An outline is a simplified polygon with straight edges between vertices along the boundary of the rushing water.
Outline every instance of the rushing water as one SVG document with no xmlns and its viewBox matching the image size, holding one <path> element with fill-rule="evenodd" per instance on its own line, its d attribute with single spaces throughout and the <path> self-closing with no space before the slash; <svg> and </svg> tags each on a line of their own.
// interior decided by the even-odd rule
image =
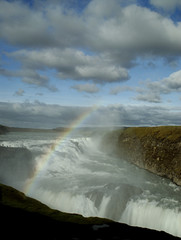
<svg viewBox="0 0 181 240">
<path fill-rule="evenodd" d="M 51 207 L 66 212 L 82 214 L 84 216 L 96 216 L 109 218 L 119 222 L 124 222 L 130 225 L 145 227 L 165 231 L 173 235 L 181 237 L 181 188 L 177 186 L 168 180 L 157 176 L 135 166 L 121 159 L 110 156 L 100 151 L 98 142 L 95 138 L 77 137 L 73 136 L 65 139 L 56 147 L 54 152 L 52 147 L 58 136 L 56 133 L 8 133 L 10 134 L 0 136 L 0 146 L 6 147 L 0 155 L 0 181 L 10 185 L 26 192 L 26 194 L 43 202 Z M 27 149 L 33 153 L 31 157 L 23 150 Z M 11 157 L 11 147 L 16 148 Z"/>
</svg>

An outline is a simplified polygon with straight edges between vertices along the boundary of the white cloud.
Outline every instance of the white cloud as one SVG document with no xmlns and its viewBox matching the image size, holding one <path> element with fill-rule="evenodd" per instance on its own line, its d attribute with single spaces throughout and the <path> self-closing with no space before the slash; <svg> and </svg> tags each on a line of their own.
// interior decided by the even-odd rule
<svg viewBox="0 0 181 240">
<path fill-rule="evenodd" d="M 95 126 L 111 126 L 115 125 L 124 126 L 141 126 L 146 125 L 150 126 L 155 125 L 180 125 L 181 117 L 181 108 L 157 107 L 144 106 L 124 105 L 111 105 L 103 107 L 99 107 L 93 112 L 91 108 L 81 107 L 71 107 L 56 105 L 44 104 L 37 101 L 33 103 L 10 103 L 0 102 L 0 114 L 1 124 L 12 126 L 23 127 L 49 128 L 53 128 L 62 126 L 66 126 L 70 124 L 81 116 L 86 112 L 90 110 L 90 115 L 88 119 L 85 124 Z"/>
<path fill-rule="evenodd" d="M 84 13 L 92 18 L 97 19 L 107 19 L 113 16 L 113 12 L 115 16 L 116 15 L 119 14 L 120 10 L 121 10 L 121 6 L 120 5 L 121 1 L 119 0 L 111 0 L 113 1 L 107 0 L 92 0 L 88 5 Z"/>
<path fill-rule="evenodd" d="M 58 91 L 58 89 L 54 86 L 49 83 L 49 79 L 47 76 L 40 74 L 35 70 L 28 68 L 25 67 L 20 70 L 12 71 L 4 69 L 0 69 L 0 72 L 2 76 L 5 76 L 9 78 L 21 78 L 22 82 L 32 85 L 34 85 L 37 87 L 41 87 L 46 88 L 53 92 Z"/>
<path fill-rule="evenodd" d="M 23 103 L 12 103 L 0 102 L 0 115 L 1 123 L 5 125 L 21 127 L 47 128 L 52 128 L 60 126 L 67 126 L 77 119 L 89 109 L 85 107 L 72 107 L 40 103 L 39 101 L 35 101 L 34 103 L 27 102 Z"/>
<path fill-rule="evenodd" d="M 144 90 L 136 96 L 135 100 L 148 102 L 153 103 L 161 103 L 161 97 L 159 91 L 158 93 L 156 89 L 155 93 L 154 90 L 152 93 L 151 91 L 146 89 L 147 90 Z"/>
<path fill-rule="evenodd" d="M 107 18 L 101 18 L 95 14 L 95 18 L 93 19 L 88 17 L 88 27 L 94 38 L 90 38 L 91 42 L 90 43 L 93 48 L 99 51 L 103 51 L 107 52 L 108 56 L 112 58 L 115 62 L 119 62 L 123 66 L 130 66 L 132 60 L 139 56 L 147 56 L 152 55 L 163 56 L 167 56 L 171 54 L 177 54 L 176 49 L 180 52 L 181 46 L 180 40 L 181 34 L 181 26 L 179 23 L 177 26 L 169 19 L 161 15 L 146 8 L 139 7 L 135 5 L 131 5 L 121 9 L 119 5 L 117 9 L 119 14 L 113 12 L 111 17 Z M 93 28 L 93 21 L 94 23 L 94 29 L 90 29 Z"/>
<path fill-rule="evenodd" d="M 17 96 L 23 96 L 25 92 L 24 90 L 20 88 L 20 89 L 17 90 L 14 95 Z"/>
<path fill-rule="evenodd" d="M 60 79 L 87 80 L 91 80 L 95 82 L 103 83 L 110 82 L 118 82 L 123 81 L 129 79 L 128 73 L 126 69 L 119 66 L 114 65 L 111 60 L 104 58 L 104 55 L 96 56 L 87 55 L 83 52 L 79 50 L 67 48 L 65 49 L 60 49 L 52 48 L 54 49 L 39 50 L 39 51 L 35 50 L 29 51 L 31 50 L 19 50 L 15 52 L 11 53 L 7 53 L 7 56 L 10 56 L 22 62 L 25 69 L 45 69 L 47 68 L 52 69 L 56 69 L 57 75 Z"/>
<path fill-rule="evenodd" d="M 136 98 L 136 100 L 139 100 L 149 102 L 160 103 L 161 101 L 161 96 L 164 94 L 169 94 L 175 92 L 181 92 L 181 70 L 178 71 L 171 74 L 166 78 L 162 79 L 163 80 L 153 82 L 151 81 L 146 81 L 144 85 L 146 87 L 137 89 L 137 93 L 138 91 L 139 93 Z"/>
<path fill-rule="evenodd" d="M 116 95 L 122 92 L 127 91 L 133 91 L 133 88 L 128 86 L 116 86 L 110 89 L 110 94 L 112 95 Z"/>
<path fill-rule="evenodd" d="M 23 46 L 46 46 L 52 42 L 52 38 L 50 34 L 48 34 L 47 23 L 47 19 L 44 18 L 43 12 L 39 11 L 32 10 L 27 6 L 19 1 L 7 2 L 9 1 L 0 1 L 0 14 L 1 18 L 0 25 L 0 36 L 7 41 L 12 44 L 17 44 Z"/>
<path fill-rule="evenodd" d="M 86 84 L 81 84 L 73 85 L 72 88 L 80 92 L 92 93 L 96 93 L 99 92 L 99 88 L 94 84 L 90 84 L 88 83 Z"/>
<path fill-rule="evenodd" d="M 122 1 L 116 0 L 111 1 L 107 0 L 93 0 L 81 11 L 77 12 L 70 8 L 66 8 L 65 0 L 61 6 L 60 1 L 47 1 L 45 5 L 43 1 L 36 1 L 35 7 L 29 7 L 21 1 L 8 1 L 2 0 L 0 3 L 0 36 L 4 41 L 16 46 L 18 46 L 18 50 L 5 54 L 9 58 L 14 57 L 15 61 L 19 62 L 21 66 L 19 71 L 15 73 L 15 77 L 19 77 L 23 82 L 47 88 L 53 92 L 57 89 L 50 84 L 50 80 L 44 75 L 39 73 L 39 70 L 47 70 L 51 69 L 56 70 L 57 76 L 61 79 L 67 79 L 87 81 L 91 80 L 95 83 L 106 83 L 126 81 L 130 78 L 128 72 L 138 57 L 149 57 L 157 56 L 165 58 L 180 56 L 181 52 L 181 23 L 175 24 L 171 19 L 164 17 L 150 9 L 141 7 L 134 4 L 128 5 L 121 5 Z M 166 3 L 172 2 L 172 7 L 179 3 L 175 0 L 171 1 L 165 0 Z M 6 71 L 3 75 L 14 75 Z M 156 4 L 156 1 L 152 0 L 152 4 Z M 158 1 L 161 5 L 164 2 Z M 32 72 L 27 73 L 27 69 Z"/>
<path fill-rule="evenodd" d="M 168 93 L 173 91 L 180 92 L 181 92 L 181 70 L 178 71 L 173 73 L 168 76 L 168 78 L 163 79 L 161 82 L 162 85 L 165 85 L 165 89 L 166 88 Z"/>
<path fill-rule="evenodd" d="M 134 5 L 130 5 L 125 7 L 121 7 L 120 2 L 115 0 L 111 1 L 106 0 L 92 0 L 80 15 L 71 9 L 65 9 L 58 3 L 54 5 L 48 4 L 43 8 L 31 9 L 19 2 L 14 2 L 0 1 L 0 14 L 2 20 L 0 24 L 1 30 L 0 36 L 13 44 L 17 44 L 21 46 L 38 47 L 42 48 L 46 47 L 73 48 L 81 47 L 99 53 L 107 53 L 113 60 L 117 62 L 116 57 L 121 61 L 120 64 L 129 64 L 137 55 L 142 54 L 167 55 L 178 52 L 180 54 L 181 45 L 180 41 L 181 33 L 181 24 L 176 25 L 170 20 L 153 11 Z"/>
<path fill-rule="evenodd" d="M 150 0 L 150 3 L 156 7 L 165 9 L 165 10 L 169 11 L 173 11 L 175 8 L 180 7 L 181 7 L 181 1 L 179 0 Z"/>
</svg>

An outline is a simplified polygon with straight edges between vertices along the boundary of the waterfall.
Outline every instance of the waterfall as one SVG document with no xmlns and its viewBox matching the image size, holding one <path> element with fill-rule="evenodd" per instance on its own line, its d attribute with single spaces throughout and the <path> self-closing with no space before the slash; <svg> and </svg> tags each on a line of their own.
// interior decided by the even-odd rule
<svg viewBox="0 0 181 240">
<path fill-rule="evenodd" d="M 38 173 L 32 182 L 31 190 L 28 193 L 28 195 L 39 200 L 51 207 L 65 212 L 82 214 L 84 217 L 95 216 L 107 218 L 132 225 L 165 231 L 173 235 L 181 237 L 181 229 L 180 225 L 181 221 L 181 188 L 172 183 L 168 180 L 152 174 L 125 161 L 112 156 L 109 156 L 99 150 L 97 140 L 93 138 L 81 137 L 70 137 L 63 140 L 49 156 L 48 161 L 43 168 L 39 166 L 45 156 L 46 152 L 51 152 L 52 146 L 56 140 L 56 134 L 31 133 L 24 135 L 17 133 L 13 135 L 9 134 L 0 142 L 1 153 L 0 158 L 0 180 L 21 190 L 23 184 L 31 179 L 31 173 L 35 168 Z"/>
</svg>

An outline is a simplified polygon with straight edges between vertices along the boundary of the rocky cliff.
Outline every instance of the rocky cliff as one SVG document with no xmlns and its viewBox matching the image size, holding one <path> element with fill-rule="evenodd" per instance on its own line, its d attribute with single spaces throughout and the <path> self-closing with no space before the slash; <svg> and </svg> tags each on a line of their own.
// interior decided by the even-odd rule
<svg viewBox="0 0 181 240">
<path fill-rule="evenodd" d="M 181 186 L 181 126 L 163 126 L 161 127 L 133 127 L 115 131 L 108 134 L 104 137 L 102 144 L 102 148 L 110 153 L 116 154 L 121 158 L 126 160 L 140 167 L 148 170 L 161 176 L 167 177 L 177 184 Z"/>
<path fill-rule="evenodd" d="M 152 230 L 135 227 L 131 227 L 127 225 L 114 222 L 106 219 L 94 218 L 93 217 L 85 218 L 80 215 L 63 213 L 56 210 L 51 209 L 37 200 L 27 197 L 22 193 L 10 187 L 0 184 L 0 209 L 1 231 L 1 237 L 4 239 L 53 239 L 76 240 L 95 240 L 99 239 L 106 240 L 116 239 L 118 240 L 149 239 L 147 238 L 153 239 L 172 240 L 179 239 L 163 232 L 159 232 Z"/>
</svg>

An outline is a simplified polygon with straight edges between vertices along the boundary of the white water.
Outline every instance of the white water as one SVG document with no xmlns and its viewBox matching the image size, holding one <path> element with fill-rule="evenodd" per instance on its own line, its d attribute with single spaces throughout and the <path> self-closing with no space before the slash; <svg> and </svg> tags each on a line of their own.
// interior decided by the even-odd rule
<svg viewBox="0 0 181 240">
<path fill-rule="evenodd" d="M 114 220 L 132 225 L 166 231 L 173 235 L 181 237 L 181 188 L 172 183 L 168 180 L 161 178 L 136 167 L 123 160 L 107 155 L 99 150 L 97 141 L 95 139 L 79 137 L 72 137 L 63 141 L 61 145 L 51 155 L 48 162 L 42 167 L 40 163 L 47 150 L 50 149 L 57 136 L 56 134 L 44 133 L 12 133 L 0 136 L 0 146 L 9 147 L 17 147 L 29 149 L 32 154 L 32 158 L 25 158 L 23 154 L 23 150 L 19 149 L 13 157 L 6 155 L 6 162 L 0 161 L 0 181 L 22 190 L 24 185 L 29 179 L 24 176 L 27 171 L 33 171 L 35 167 L 41 169 L 35 180 L 29 189 L 28 195 L 41 201 L 53 208 L 72 213 L 78 213 L 87 216 L 96 216 L 109 218 Z M 18 153 L 22 151 L 22 154 Z"/>
</svg>

